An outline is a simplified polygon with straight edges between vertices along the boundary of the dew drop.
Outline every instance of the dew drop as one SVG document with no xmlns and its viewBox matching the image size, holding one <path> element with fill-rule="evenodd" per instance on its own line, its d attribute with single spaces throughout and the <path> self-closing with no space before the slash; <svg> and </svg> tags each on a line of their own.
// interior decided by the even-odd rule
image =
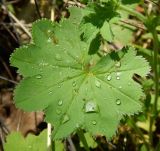
<svg viewBox="0 0 160 151">
<path fill-rule="evenodd" d="M 128 86 L 131 86 L 131 83 L 129 81 Z"/>
<path fill-rule="evenodd" d="M 99 87 L 100 89 L 101 85 L 100 81 L 96 80 L 95 79 L 95 84 L 98 89 Z"/>
<path fill-rule="evenodd" d="M 79 123 L 76 123 L 76 128 L 79 128 L 80 127 Z"/>
<path fill-rule="evenodd" d="M 63 105 L 63 101 L 61 100 L 59 100 L 58 103 L 59 106 L 62 106 Z"/>
<path fill-rule="evenodd" d="M 56 54 L 55 58 L 57 59 L 55 60 L 61 61 L 62 59 L 61 55 L 60 54 Z"/>
<path fill-rule="evenodd" d="M 65 114 L 62 121 L 63 124 L 69 121 L 70 119 L 68 115 L 66 114 Z"/>
<path fill-rule="evenodd" d="M 53 92 L 51 91 L 49 91 L 50 96 Z"/>
<path fill-rule="evenodd" d="M 85 112 L 87 113 L 94 112 L 98 112 L 98 106 L 95 102 L 91 101 L 88 101 L 85 105 Z"/>
<path fill-rule="evenodd" d="M 116 75 L 116 76 L 120 76 L 121 74 L 121 72 L 117 72 Z"/>
<path fill-rule="evenodd" d="M 121 103 L 120 99 L 117 99 L 116 102 L 117 105 L 120 105 Z"/>
<path fill-rule="evenodd" d="M 74 89 L 74 93 L 77 94 L 78 94 L 78 89 Z"/>
<path fill-rule="evenodd" d="M 56 109 L 56 112 L 58 115 L 61 114 L 61 110 L 60 109 Z"/>
<path fill-rule="evenodd" d="M 39 74 L 37 75 L 36 76 L 37 79 L 41 79 L 42 77 L 43 76 Z"/>
<path fill-rule="evenodd" d="M 122 86 L 119 86 L 119 89 L 122 89 Z"/>
<path fill-rule="evenodd" d="M 61 88 L 62 84 L 58 84 L 58 88 Z"/>
<path fill-rule="evenodd" d="M 50 37 L 47 41 L 49 43 L 53 42 L 52 41 Z"/>
<path fill-rule="evenodd" d="M 77 85 L 75 80 L 74 82 L 73 80 L 72 85 L 74 87 Z"/>
<path fill-rule="evenodd" d="M 115 65 L 118 69 L 121 65 L 121 62 L 118 61 L 118 63 L 117 61 Z"/>
<path fill-rule="evenodd" d="M 120 80 L 120 77 L 118 76 L 115 78 L 118 80 Z"/>
<path fill-rule="evenodd" d="M 109 82 L 112 78 L 112 76 L 110 75 L 109 76 L 108 74 L 107 79 Z"/>
<path fill-rule="evenodd" d="M 116 74 L 116 79 L 119 80 L 120 80 L 120 76 L 121 74 L 122 73 L 118 72 Z"/>
<path fill-rule="evenodd" d="M 94 119 L 92 122 L 93 125 L 96 125 L 97 123 Z"/>
<path fill-rule="evenodd" d="M 64 53 L 67 54 L 68 53 L 67 50 L 64 49 Z"/>
<path fill-rule="evenodd" d="M 110 89 L 112 89 L 112 86 L 109 86 Z"/>
<path fill-rule="evenodd" d="M 51 30 L 47 30 L 48 33 L 51 33 Z"/>
<path fill-rule="evenodd" d="M 43 61 L 39 63 L 39 66 L 47 66 L 49 64 L 43 60 L 41 60 Z"/>
</svg>

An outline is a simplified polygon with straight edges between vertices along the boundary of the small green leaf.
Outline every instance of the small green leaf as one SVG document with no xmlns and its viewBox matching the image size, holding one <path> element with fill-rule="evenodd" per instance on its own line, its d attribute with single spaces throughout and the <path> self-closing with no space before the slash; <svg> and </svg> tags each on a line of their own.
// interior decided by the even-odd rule
<svg viewBox="0 0 160 151">
<path fill-rule="evenodd" d="M 89 133 L 85 133 L 84 135 L 87 141 L 87 143 L 89 147 L 94 149 L 95 148 L 96 148 L 98 144 L 97 143 Z M 83 146 L 82 141 L 81 143 L 80 141 L 80 146 L 84 147 Z"/>
<path fill-rule="evenodd" d="M 104 22 L 104 23 L 101 29 L 100 28 L 100 32 L 103 38 L 110 42 L 112 41 L 114 36 L 109 23 L 108 22 Z"/>
<path fill-rule="evenodd" d="M 43 131 L 39 136 L 35 136 L 31 134 L 29 134 L 25 139 L 19 132 L 15 132 L 11 133 L 8 137 L 7 135 L 7 141 L 4 146 L 4 150 L 7 151 L 32 151 L 30 150 L 35 151 L 43 151 L 47 150 L 47 136 L 46 131 Z"/>
<path fill-rule="evenodd" d="M 82 21 L 84 25 L 82 26 L 85 26 L 85 24 L 89 24 L 91 26 L 86 26 L 85 31 L 90 31 L 90 32 L 87 32 L 87 37 L 92 37 L 94 40 L 93 34 L 95 37 L 95 34 L 93 33 L 98 32 L 96 33 L 100 32 L 103 38 L 108 41 L 112 41 L 113 37 L 112 29 L 111 28 L 109 24 L 109 23 L 114 17 L 118 16 L 118 13 L 116 11 L 116 7 L 114 2 L 108 1 L 110 2 L 104 3 L 104 5 L 103 6 L 98 4 L 94 4 L 90 5 L 86 8 L 83 10 L 89 10 L 87 14 L 83 17 L 83 21 Z M 93 29 L 93 31 L 90 30 Z M 86 34 L 86 32 L 83 33 Z M 89 35 L 88 33 L 89 33 L 91 34 Z M 90 10 L 90 14 L 89 12 Z M 95 28 L 97 29 L 94 29 Z"/>
</svg>

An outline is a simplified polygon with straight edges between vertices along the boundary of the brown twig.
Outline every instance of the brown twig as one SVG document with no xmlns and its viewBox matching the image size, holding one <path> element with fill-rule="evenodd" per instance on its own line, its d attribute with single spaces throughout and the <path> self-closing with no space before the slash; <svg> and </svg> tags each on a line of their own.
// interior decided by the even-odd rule
<svg viewBox="0 0 160 151">
<path fill-rule="evenodd" d="M 38 0 L 34 0 L 37 13 L 40 19 L 42 18 L 39 7 L 37 1 Z"/>
<path fill-rule="evenodd" d="M 135 21 L 125 20 L 120 20 L 121 22 L 135 27 L 143 30 L 146 30 L 146 27 L 142 24 Z"/>
<path fill-rule="evenodd" d="M 1 23 L 2 25 L 6 30 L 7 32 L 8 30 L 8 32 L 14 40 L 18 43 L 19 41 L 16 36 L 12 33 L 8 27 L 3 24 L 5 23 Z"/>
<path fill-rule="evenodd" d="M 14 0 L 12 1 L 7 2 L 4 4 L 8 5 L 13 4 L 20 2 L 20 0 Z"/>
<path fill-rule="evenodd" d="M 1 56 L 0 59 L 3 65 L 9 76 L 13 81 L 14 79 L 11 72 L 10 71 L 10 70 L 5 62 L 2 58 Z"/>
<path fill-rule="evenodd" d="M 10 82 L 14 84 L 18 84 L 16 81 L 8 79 L 8 78 L 1 76 L 0 75 L 0 79 Z"/>
</svg>

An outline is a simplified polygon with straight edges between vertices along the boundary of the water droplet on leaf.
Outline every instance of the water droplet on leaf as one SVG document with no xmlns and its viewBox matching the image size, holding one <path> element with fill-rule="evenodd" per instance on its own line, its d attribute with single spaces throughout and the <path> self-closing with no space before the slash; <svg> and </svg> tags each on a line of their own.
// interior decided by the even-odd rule
<svg viewBox="0 0 160 151">
<path fill-rule="evenodd" d="M 87 113 L 94 112 L 98 112 L 98 106 L 95 102 L 91 101 L 88 101 L 85 105 L 85 112 Z"/>
<path fill-rule="evenodd" d="M 54 92 L 50 91 L 49 90 L 49 94 L 52 94 Z"/>
<path fill-rule="evenodd" d="M 111 75 L 107 75 L 107 79 L 109 82 L 112 78 L 112 76 Z"/>
<path fill-rule="evenodd" d="M 120 77 L 118 76 L 115 78 L 118 80 L 120 80 Z"/>
<path fill-rule="evenodd" d="M 119 86 L 119 89 L 122 89 L 122 86 Z"/>
<path fill-rule="evenodd" d="M 78 122 L 76 125 L 76 128 L 79 128 L 80 126 Z"/>
<path fill-rule="evenodd" d="M 51 30 L 47 30 L 48 33 L 51 33 Z"/>
<path fill-rule="evenodd" d="M 42 75 L 38 74 L 40 75 L 36 75 L 37 80 L 38 79 L 41 79 L 42 77 Z"/>
<path fill-rule="evenodd" d="M 73 81 L 72 84 L 73 87 L 77 86 L 76 85 L 76 81 Z"/>
<path fill-rule="evenodd" d="M 116 79 L 119 80 L 120 80 L 120 76 L 121 74 L 122 73 L 118 72 L 116 74 Z"/>
<path fill-rule="evenodd" d="M 57 59 L 55 60 L 61 61 L 62 59 L 61 55 L 60 54 L 56 54 L 55 58 Z"/>
<path fill-rule="evenodd" d="M 50 38 L 46 41 L 49 43 L 53 42 L 52 41 L 52 39 Z"/>
<path fill-rule="evenodd" d="M 118 63 L 117 61 L 115 65 L 118 69 L 121 65 L 121 62 L 118 61 Z"/>
<path fill-rule="evenodd" d="M 61 114 L 61 110 L 60 109 L 56 109 L 56 112 L 58 115 Z"/>
<path fill-rule="evenodd" d="M 95 79 L 95 84 L 98 89 L 99 87 L 100 89 L 101 85 L 100 81 L 96 80 Z"/>
<path fill-rule="evenodd" d="M 62 100 L 59 100 L 58 103 L 59 106 L 62 106 L 63 102 Z"/>
<path fill-rule="evenodd" d="M 117 105 L 120 105 L 121 103 L 120 99 L 117 99 L 116 102 Z"/>
<path fill-rule="evenodd" d="M 116 75 L 116 76 L 120 76 L 121 74 L 121 72 L 117 72 Z"/>
<path fill-rule="evenodd" d="M 97 123 L 94 119 L 92 122 L 93 125 L 96 125 Z"/>
<path fill-rule="evenodd" d="M 58 88 L 61 88 L 62 84 L 58 84 Z"/>
<path fill-rule="evenodd" d="M 62 121 L 63 124 L 69 121 L 70 119 L 68 115 L 66 114 L 65 114 Z"/>
</svg>

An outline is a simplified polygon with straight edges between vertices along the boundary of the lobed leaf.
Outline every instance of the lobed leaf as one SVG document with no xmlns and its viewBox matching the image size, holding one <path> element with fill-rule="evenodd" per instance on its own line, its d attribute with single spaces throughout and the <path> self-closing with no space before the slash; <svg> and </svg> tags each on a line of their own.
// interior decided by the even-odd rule
<svg viewBox="0 0 160 151">
<path fill-rule="evenodd" d="M 25 110 L 30 111 L 43 110 L 46 115 L 46 121 L 52 123 L 54 126 L 54 130 L 53 135 L 54 139 L 58 139 L 66 137 L 80 128 L 84 129 L 94 135 L 100 134 L 110 138 L 114 133 L 121 118 L 126 114 L 131 115 L 141 110 L 140 97 L 144 95 L 139 84 L 132 79 L 134 73 L 144 76 L 148 73 L 150 69 L 147 61 L 140 56 L 136 56 L 134 48 L 126 48 L 116 53 L 114 52 L 101 58 L 94 57 L 97 55 L 90 55 L 88 43 L 81 40 L 81 32 L 78 25 L 74 23 L 72 19 L 64 19 L 58 24 L 52 23 L 51 21 L 45 20 L 40 20 L 33 24 L 33 43 L 27 46 L 18 49 L 11 55 L 11 64 L 18 68 L 19 73 L 25 77 L 16 88 L 14 97 L 16 106 Z"/>
</svg>

